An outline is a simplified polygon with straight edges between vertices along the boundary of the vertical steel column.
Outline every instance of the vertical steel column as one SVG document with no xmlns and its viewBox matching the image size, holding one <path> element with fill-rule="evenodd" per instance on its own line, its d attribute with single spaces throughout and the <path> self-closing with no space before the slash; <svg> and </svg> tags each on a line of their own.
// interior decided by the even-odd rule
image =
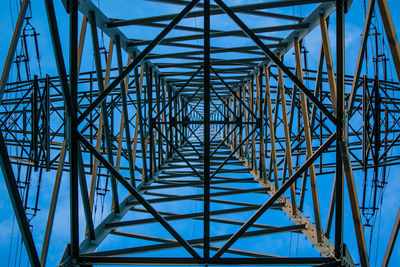
<svg viewBox="0 0 400 267">
<path fill-rule="evenodd" d="M 341 259 L 343 255 L 343 212 L 344 190 L 343 170 L 342 157 L 340 151 L 340 143 L 343 139 L 344 129 L 343 125 L 344 97 L 344 37 L 344 0 L 336 0 L 336 34 L 337 60 L 336 58 L 337 66 L 337 96 L 336 109 L 337 113 L 336 124 L 337 137 L 336 142 L 336 188 L 335 192 L 336 196 L 336 205 L 335 228 L 335 258 Z"/>
<path fill-rule="evenodd" d="M 312 195 L 312 199 L 314 215 L 315 223 L 317 231 L 317 238 L 320 243 L 322 240 L 322 232 L 320 211 L 316 177 L 314 164 L 311 164 L 309 168 L 309 175 Z M 304 135 L 306 146 L 306 157 L 307 159 L 312 156 L 313 152 L 312 141 L 312 134 L 310 128 L 310 121 L 308 111 L 308 107 L 307 100 L 303 92 L 300 92 L 302 117 L 303 117 Z M 297 38 L 295 38 L 294 41 L 296 64 L 297 75 L 301 82 L 303 80 L 303 74 L 301 61 L 300 50 L 300 44 Z M 332 100 L 333 102 L 333 95 Z"/>
<path fill-rule="evenodd" d="M 99 50 L 97 30 L 97 26 L 95 14 L 94 12 L 90 12 L 90 16 L 89 18 L 91 26 L 92 39 L 96 69 L 97 80 L 99 93 L 102 93 L 104 90 L 104 84 L 102 70 L 100 55 Z M 111 129 L 108 120 L 106 105 L 106 100 L 101 103 L 101 111 L 103 119 L 103 125 L 105 136 L 106 145 L 107 151 L 107 156 L 109 163 L 113 164 L 112 146 L 112 142 L 110 132 Z M 116 178 L 110 175 L 111 184 L 112 188 L 113 202 L 113 206 L 116 212 L 119 213 L 119 201 L 117 189 Z"/>
<path fill-rule="evenodd" d="M 247 159 L 248 159 L 249 155 L 249 138 L 247 138 L 249 134 L 249 123 L 248 125 L 249 117 L 249 113 L 250 109 L 245 108 L 244 104 L 243 106 L 243 114 L 245 125 L 244 124 L 245 136 L 246 140 L 245 143 L 245 147 L 244 158 Z M 243 100 L 243 101 L 247 106 L 247 108 L 249 104 L 247 100 L 246 93 L 246 85 L 242 86 Z"/>
<path fill-rule="evenodd" d="M 258 115 L 257 127 L 259 128 L 259 149 L 258 147 L 259 155 L 259 163 L 258 161 L 259 169 L 258 167 L 259 174 L 261 178 L 264 178 L 265 168 L 265 161 L 264 140 L 264 124 L 263 107 L 262 102 L 263 104 L 262 95 L 262 91 L 263 83 L 262 85 L 263 72 L 262 74 L 263 68 L 260 68 L 260 72 L 256 79 L 256 87 L 257 91 L 256 95 L 257 101 L 256 100 L 257 105 Z"/>
<path fill-rule="evenodd" d="M 178 105 L 179 91 L 177 91 L 175 86 L 173 86 L 172 89 L 172 94 L 174 98 L 172 106 L 172 112 L 175 122 L 174 126 L 173 131 L 174 140 L 172 140 L 174 143 L 176 148 L 177 147 L 179 146 L 178 137 L 178 124 L 176 123 L 179 119 L 177 115 L 178 109 Z"/>
<path fill-rule="evenodd" d="M 136 162 L 137 146 L 139 130 L 141 135 L 141 126 L 140 122 L 141 118 L 141 106 L 140 101 L 139 101 L 142 90 L 144 68 L 142 64 L 140 74 L 139 76 L 138 72 L 137 67 L 135 67 L 134 72 L 135 80 L 136 102 L 137 102 L 136 107 L 136 114 L 135 127 L 134 138 L 132 156 L 133 160 L 133 164 L 134 168 L 136 166 Z"/>
<path fill-rule="evenodd" d="M 168 131 L 166 123 L 165 125 L 166 119 L 166 112 L 165 107 L 167 99 L 167 84 L 166 86 L 164 79 L 162 85 L 163 90 L 162 109 L 163 110 L 162 115 L 162 121 L 163 123 L 161 127 L 162 127 L 162 132 L 168 139 Z M 162 147 L 164 148 L 164 156 L 162 156 L 162 163 L 164 163 L 164 158 L 167 158 L 168 156 L 168 145 L 166 142 L 164 147 L 163 142 L 162 140 Z M 163 140 L 161 138 L 159 139 Z"/>
<path fill-rule="evenodd" d="M 204 258 L 206 262 L 209 260 L 210 236 L 210 66 L 210 0 L 205 0 L 204 3 L 204 234 Z"/>
<path fill-rule="evenodd" d="M 93 162 L 93 157 L 91 154 L 91 161 L 92 167 L 91 165 L 92 174 L 90 190 L 90 200 L 92 210 L 93 208 L 93 203 L 95 191 L 95 183 L 96 183 L 98 167 L 99 163 L 97 157 L 96 159 L 95 157 Z M 108 84 L 110 73 L 112 57 L 113 46 L 113 42 L 114 41 L 110 40 L 109 45 L 109 49 L 107 58 L 105 78 L 104 81 L 104 85 L 107 86 Z M 96 142 L 96 149 L 99 150 L 101 145 L 103 133 L 103 115 L 101 112 L 98 118 L 98 122 Z M 91 73 L 90 78 L 90 90 L 91 100 L 92 102 L 93 90 L 93 76 Z M 90 120 L 92 124 L 94 121 L 91 114 Z M 93 139 L 93 135 L 91 132 L 90 137 L 91 135 L 91 140 Z"/>
<path fill-rule="evenodd" d="M 32 134 L 32 148 L 33 152 L 34 170 L 37 171 L 38 169 L 39 157 L 38 148 L 39 126 L 38 101 L 39 89 L 38 76 L 34 75 L 33 93 L 32 98 L 31 106 L 32 118 L 31 130 Z"/>
<path fill-rule="evenodd" d="M 324 16 L 320 14 L 320 24 L 322 39 L 322 44 L 324 52 L 326 66 L 328 79 L 329 87 L 330 90 L 332 103 L 334 112 L 336 112 L 336 92 L 335 75 L 333 67 L 333 63 L 331 53 L 330 43 L 328 31 L 327 20 Z"/>
<path fill-rule="evenodd" d="M 78 189 L 78 158 L 79 160 L 78 151 L 79 143 L 77 134 L 78 128 L 77 119 L 77 84 L 78 80 L 77 63 L 78 29 L 78 0 L 71 0 L 69 8 L 70 14 L 70 19 L 69 23 L 70 28 L 69 61 L 70 83 L 70 94 L 72 102 L 71 105 L 72 109 L 69 117 L 71 121 L 70 138 L 70 149 L 69 153 L 70 169 L 70 222 L 71 248 L 70 255 L 74 264 L 79 256 L 79 232 Z"/>
<path fill-rule="evenodd" d="M 173 142 L 173 131 L 174 121 L 172 112 L 173 108 L 172 109 L 171 105 L 168 105 L 168 109 L 169 111 L 168 115 L 169 122 L 169 126 L 167 138 L 169 138 L 170 141 Z M 167 86 L 168 92 L 168 99 L 170 102 L 173 97 L 173 94 L 172 87 L 168 82 Z M 171 157 L 173 153 L 173 150 L 170 143 L 166 142 L 168 143 L 168 156 L 166 157 Z"/>
<path fill-rule="evenodd" d="M 44 0 L 48 22 L 51 35 L 52 44 L 55 58 L 65 104 L 65 134 L 67 142 L 67 148 L 70 149 L 72 141 L 78 142 L 76 136 L 71 140 L 72 127 L 71 122 L 71 117 L 73 114 L 73 110 L 70 89 L 67 76 L 64 59 L 62 51 L 53 2 L 50 0 Z M 70 173 L 70 223 L 71 225 L 70 234 L 73 245 L 74 256 L 79 250 L 79 242 L 78 238 L 79 236 L 77 231 L 78 227 L 78 191 L 77 161 L 70 161 L 72 163 Z M 73 69 L 73 64 L 71 75 L 71 81 L 74 77 L 75 81 L 74 86 L 70 87 L 76 89 L 77 68 Z M 76 19 L 77 19 L 77 1 L 71 1 L 70 4 L 74 6 L 73 12 Z M 72 60 L 75 53 L 77 49 L 71 46 L 70 49 L 73 54 L 70 54 Z M 71 13 L 70 21 L 73 22 L 73 17 Z M 71 33 L 71 39 L 73 39 L 73 30 Z M 77 43 L 76 36 L 75 37 L 75 41 L 70 43 Z M 70 159 L 73 158 L 70 151 Z M 70 26 L 75 25 L 71 22 Z M 77 29 L 75 29 L 75 34 L 77 33 Z M 75 68 L 77 63 L 75 59 Z M 74 27 L 70 27 L 72 31 Z M 76 22 L 75 26 L 77 28 Z M 74 125 L 75 129 L 76 125 Z"/>
<path fill-rule="evenodd" d="M 61 46 L 61 42 L 60 40 L 53 2 L 52 0 L 44 0 L 45 4 L 46 12 L 51 36 L 53 49 L 57 67 L 57 69 L 60 80 L 65 106 L 65 118 L 69 117 L 68 113 L 72 111 L 70 94 L 67 76 L 64 59 Z M 65 128 L 68 129 L 70 124 L 68 118 L 65 123 Z M 68 130 L 66 130 L 66 135 L 68 135 Z"/>
<path fill-rule="evenodd" d="M 135 186 L 135 178 L 134 173 L 135 167 L 132 155 L 132 145 L 129 125 L 129 121 L 127 105 L 127 100 L 126 96 L 128 89 L 128 85 L 129 81 L 127 78 L 124 85 L 124 83 L 122 79 L 120 84 L 121 88 L 121 92 L 123 120 L 124 122 L 125 133 L 127 148 L 129 163 L 129 167 L 131 178 L 131 184 L 134 188 Z M 119 73 L 123 72 L 123 66 L 120 39 L 118 35 L 116 43 L 117 57 Z M 120 134 L 122 135 L 122 132 Z M 122 139 L 122 136 L 120 138 Z"/>
<path fill-rule="evenodd" d="M 254 96 L 254 79 L 257 79 L 255 75 L 250 78 L 248 82 L 248 88 L 250 111 L 254 114 L 258 113 L 257 112 L 254 106 L 254 100 L 253 102 Z M 254 130 L 251 136 L 251 155 L 249 155 L 250 161 L 250 165 L 253 170 L 257 169 L 255 157 L 256 157 L 255 140 L 255 132 Z M 256 119 L 256 117 L 252 116 L 249 117 L 249 121 L 251 124 L 252 130 L 257 128 L 255 124 L 254 123 Z"/>
<path fill-rule="evenodd" d="M 235 96 L 233 96 L 237 94 L 236 91 L 234 91 L 232 96 L 233 102 L 233 113 L 234 121 L 236 122 L 235 126 L 233 142 L 233 146 L 236 146 L 238 143 L 237 139 L 238 137 L 238 124 L 237 126 L 238 118 L 238 102 Z M 262 114 L 260 115 L 261 119 L 263 117 Z M 265 165 L 265 160 L 264 162 L 264 167 Z M 261 89 L 262 91 L 262 88 Z"/>
<path fill-rule="evenodd" d="M 160 105 L 160 100 L 161 96 L 160 94 L 161 82 L 161 78 L 157 73 L 156 75 L 156 110 L 157 114 L 159 114 L 161 110 Z M 162 138 L 161 138 L 159 133 L 156 132 L 156 133 L 158 137 L 155 141 L 157 143 L 158 153 L 157 158 L 158 164 L 157 171 L 160 167 L 161 169 L 162 161 Z M 156 122 L 158 126 L 160 122 L 160 116 L 157 116 Z"/>
<path fill-rule="evenodd" d="M 52 231 L 53 227 L 54 217 L 56 209 L 56 205 L 58 200 L 59 192 L 64 165 L 65 153 L 66 144 L 65 139 L 62 144 L 59 159 L 53 190 L 52 197 L 50 205 L 44 238 L 42 248 L 40 260 L 41 266 L 45 266 L 47 258 L 49 245 Z"/>
<path fill-rule="evenodd" d="M 370 29 L 371 20 L 374 12 L 375 0 L 369 0 L 368 8 L 363 30 L 362 38 L 357 61 L 356 68 L 353 79 L 352 87 L 348 103 L 347 110 L 349 116 L 351 116 L 354 104 L 356 93 L 358 87 L 358 83 L 362 66 L 363 65 L 364 55 L 365 52 Z"/>
<path fill-rule="evenodd" d="M 152 179 L 153 177 L 153 173 L 155 169 L 155 164 L 154 151 L 155 147 L 154 142 L 154 133 L 153 128 L 154 130 L 153 109 L 153 101 L 152 103 L 153 94 L 152 90 L 153 86 L 153 71 L 150 65 L 146 65 L 146 79 L 147 101 L 145 105 L 148 105 L 148 117 L 149 125 L 148 123 L 149 131 L 148 137 L 149 147 L 149 178 L 148 176 L 146 182 L 148 182 L 148 179 Z M 145 158 L 146 160 L 147 158 L 147 154 Z"/>
<path fill-rule="evenodd" d="M 142 180 L 147 180 L 147 154 L 145 153 L 146 149 L 145 142 L 146 137 L 145 135 L 143 123 L 142 106 L 142 102 L 141 98 L 142 98 L 143 76 L 145 66 L 141 65 L 140 80 L 140 85 L 139 82 L 139 77 L 137 72 L 137 68 L 135 68 L 135 72 L 136 86 L 137 108 L 137 112 L 136 116 L 140 116 L 138 118 L 139 128 L 139 132 L 141 141 L 142 163 Z M 147 88 L 147 83 L 146 86 Z"/>
<path fill-rule="evenodd" d="M 242 100 L 241 102 L 240 100 L 238 104 L 239 106 L 239 143 L 241 143 L 243 139 L 243 122 L 242 124 L 244 113 L 244 108 Z M 242 99 L 242 91 L 240 87 L 237 90 L 238 99 Z M 243 151 L 241 145 L 239 148 L 239 154 L 241 158 L 241 160 L 244 156 L 244 149 Z"/>
<path fill-rule="evenodd" d="M 50 123 L 51 119 L 50 106 L 50 76 L 46 74 L 45 87 L 44 86 L 45 95 L 44 99 L 45 105 L 45 119 L 44 123 L 45 141 L 45 145 L 46 171 L 50 171 L 50 152 L 51 146 L 50 148 L 51 143 L 50 134 Z"/>
<path fill-rule="evenodd" d="M 78 146 L 78 150 L 79 176 L 79 180 L 81 196 L 83 204 L 83 208 L 85 216 L 86 222 L 87 232 L 86 232 L 90 240 L 94 240 L 95 239 L 94 226 L 92 218 L 92 213 L 87 186 L 83 160 L 82 151 L 80 146 Z"/>
<path fill-rule="evenodd" d="M 176 100 L 176 104 L 175 108 L 176 112 L 175 112 L 177 120 L 181 122 L 182 121 L 181 112 L 179 112 L 181 108 L 181 102 L 182 96 L 179 94 Z M 177 137 L 179 133 L 179 136 L 177 146 L 181 146 L 182 144 L 183 139 L 182 128 L 182 123 L 178 123 L 176 128 L 177 132 Z"/>
<path fill-rule="evenodd" d="M 267 116 L 269 121 L 270 133 L 271 150 L 270 161 L 271 162 L 273 167 L 274 180 L 274 184 L 276 191 L 279 187 L 279 181 L 277 163 L 276 155 L 275 140 L 275 130 L 273 120 L 271 96 L 270 95 L 269 70 L 267 66 L 264 66 L 265 88 L 265 99 L 266 105 L 265 109 L 267 110 L 268 114 Z M 290 146 L 286 148 L 290 150 Z M 283 178 L 282 181 L 284 180 Z"/>
<path fill-rule="evenodd" d="M 79 34 L 78 51 L 78 65 L 77 67 L 78 71 L 78 75 L 79 75 L 82 59 L 83 49 L 86 35 L 87 21 L 88 21 L 87 17 L 84 16 L 82 19 L 80 35 Z"/>
</svg>

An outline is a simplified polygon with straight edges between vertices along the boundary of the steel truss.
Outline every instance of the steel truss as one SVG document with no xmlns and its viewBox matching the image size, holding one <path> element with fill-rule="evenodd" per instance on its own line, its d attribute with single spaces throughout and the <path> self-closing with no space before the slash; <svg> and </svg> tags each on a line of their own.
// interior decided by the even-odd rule
<svg viewBox="0 0 400 267">
<path fill-rule="evenodd" d="M 44 266 L 46 262 L 63 171 L 69 173 L 70 211 L 70 241 L 60 262 L 62 266 L 105 264 L 206 265 L 355 265 L 343 240 L 345 179 L 361 266 L 369 266 L 361 216 L 370 208 L 359 204 L 353 172 L 370 170 L 376 175 L 380 169 L 400 163 L 400 156 L 389 153 L 399 145 L 400 100 L 396 95 L 400 88 L 398 83 L 360 75 L 375 1 L 370 0 L 355 74 L 345 75 L 344 19 L 352 1 L 274 1 L 233 7 L 221 0 L 184 1 L 150 0 L 182 7 L 180 13 L 125 20 L 108 18 L 92 1 L 62 1 L 69 16 L 69 68 L 67 72 L 53 1 L 45 0 L 46 10 L 58 75 L 20 82 L 7 82 L 12 60 L 28 1 L 24 1 L 2 77 L 0 97 L 1 105 L 0 163 L 31 265 Z M 53 193 L 40 258 L 30 232 L 26 209 L 18 192 L 21 175 L 44 171 L 55 173 Z M 260 243 L 293 233 L 305 236 L 316 252 L 315 256 L 284 257 L 246 246 L 241 240 L 247 238 Z M 308 68 L 302 41 L 315 27 L 320 27 L 322 41 L 316 71 Z M 400 74 L 399 48 L 386 0 L 378 0 L 396 71 Z M 162 28 L 161 32 L 150 41 L 125 34 L 124 27 L 141 27 Z M 94 197 L 104 194 L 112 211 L 100 222 L 94 223 Z M 312 7 L 304 18 L 268 11 L 298 5 Z M 254 46 L 213 45 L 215 38 L 244 38 L 254 41 Z M 253 28 L 247 25 L 245 15 L 260 19 L 273 18 L 280 22 L 275 26 Z M 332 55 L 327 22 L 332 13 L 336 16 L 336 55 Z M 217 30 L 214 18 L 223 15 L 237 26 L 237 30 Z M 385 259 L 387 265 L 399 228 L 398 215 Z M 83 57 L 95 60 L 95 71 L 80 71 Z M 321 202 L 318 183 L 331 187 L 331 197 Z M 88 25 L 90 29 L 92 55 L 85 55 L 83 50 Z M 99 30 L 108 37 L 109 47 L 104 55 L 99 43 Z M 200 224 L 193 238 L 184 230 L 184 224 Z M 181 21 L 201 18 L 202 27 L 191 27 Z M 285 214 L 290 223 L 281 219 L 267 222 L 270 214 Z M 172 31 L 180 31 L 188 34 L 166 37 Z M 172 254 L 150 254 L 170 249 Z M 79 33 L 78 13 L 83 16 Z M 78 227 L 83 220 L 86 228 L 84 232 Z M 294 68 L 288 66 L 289 57 L 295 64 Z M 79 209 L 83 209 L 84 218 L 79 217 Z M 18 174 L 14 174 L 12 165 L 17 166 Z M 222 235 L 217 228 L 228 229 Z M 200 45 L 189 41 L 203 40 Z"/>
</svg>

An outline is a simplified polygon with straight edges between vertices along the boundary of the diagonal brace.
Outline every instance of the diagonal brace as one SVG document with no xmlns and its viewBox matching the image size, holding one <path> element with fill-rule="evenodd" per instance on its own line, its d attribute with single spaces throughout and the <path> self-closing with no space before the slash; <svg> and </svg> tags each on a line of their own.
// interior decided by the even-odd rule
<svg viewBox="0 0 400 267">
<path fill-rule="evenodd" d="M 273 196 L 266 201 L 248 221 L 233 235 L 231 237 L 227 242 L 213 257 L 213 259 L 217 259 L 221 257 L 223 253 L 227 251 L 233 244 L 235 242 L 253 225 L 255 221 L 261 217 L 273 204 L 301 175 L 304 171 L 308 169 L 315 160 L 336 140 L 336 131 L 325 141 L 312 156 L 308 158 L 304 164 L 279 188 Z"/>
<path fill-rule="evenodd" d="M 162 39 L 180 22 L 199 1 L 200 0 L 193 0 L 182 10 L 160 34 L 139 54 L 125 70 L 118 75 L 113 81 L 93 102 L 81 115 L 78 119 L 77 122 L 78 125 L 99 105 L 126 76 L 143 60 Z"/>
<path fill-rule="evenodd" d="M 293 81 L 296 85 L 329 119 L 336 126 L 336 119 L 332 113 L 322 104 L 304 84 L 297 78 L 269 48 L 259 39 L 251 29 L 247 27 L 239 17 L 221 0 L 214 0 L 234 22 L 251 38 L 270 59 Z"/>
<path fill-rule="evenodd" d="M 175 230 L 153 207 L 137 190 L 130 185 L 114 167 L 84 138 L 80 132 L 77 132 L 77 135 L 83 145 L 95 156 L 126 189 L 130 192 L 133 196 L 149 213 L 153 215 L 153 217 L 159 221 L 162 226 L 187 250 L 193 257 L 199 259 L 200 257 L 198 254 Z"/>
</svg>

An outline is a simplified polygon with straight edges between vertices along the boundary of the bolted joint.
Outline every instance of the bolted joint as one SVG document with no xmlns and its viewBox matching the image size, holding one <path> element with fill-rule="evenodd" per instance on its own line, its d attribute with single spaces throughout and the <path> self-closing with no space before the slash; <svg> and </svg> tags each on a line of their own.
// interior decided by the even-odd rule
<svg viewBox="0 0 400 267">
<path fill-rule="evenodd" d="M 153 130 L 156 126 L 156 119 L 153 117 L 152 116 L 149 120 L 149 124 L 150 128 L 153 128 Z"/>
<path fill-rule="evenodd" d="M 237 127 L 242 127 L 242 117 L 238 116 L 236 118 L 236 124 L 239 126 Z"/>
<path fill-rule="evenodd" d="M 177 125 L 177 121 L 175 117 L 172 117 L 170 120 L 170 125 L 172 126 L 176 126 Z"/>
<path fill-rule="evenodd" d="M 72 252 L 72 250 L 71 243 L 68 243 L 63 255 L 58 266 L 65 267 L 75 266 L 71 256 Z"/>
<path fill-rule="evenodd" d="M 188 126 L 189 122 L 190 122 L 190 118 L 187 116 L 185 116 L 182 118 L 183 126 Z"/>
<path fill-rule="evenodd" d="M 258 129 L 261 129 L 262 125 L 262 119 L 260 118 L 256 118 L 256 123 L 255 127 Z"/>
<path fill-rule="evenodd" d="M 342 249 L 342 253 L 341 266 L 348 267 L 354 267 L 355 265 L 348 249 L 347 245 L 345 244 L 343 244 Z"/>
<path fill-rule="evenodd" d="M 348 141 L 348 122 L 349 116 L 348 112 L 344 112 L 343 115 L 343 132 L 342 141 L 347 147 Z"/>
</svg>

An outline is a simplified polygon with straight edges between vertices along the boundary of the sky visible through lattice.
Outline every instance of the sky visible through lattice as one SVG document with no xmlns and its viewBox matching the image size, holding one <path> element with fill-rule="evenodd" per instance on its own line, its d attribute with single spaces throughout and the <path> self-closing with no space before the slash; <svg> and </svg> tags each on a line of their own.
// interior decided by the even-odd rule
<svg viewBox="0 0 400 267">
<path fill-rule="evenodd" d="M 400 201 L 398 195 L 400 188 L 400 181 L 397 177 L 398 166 L 391 166 L 387 174 L 389 183 L 385 190 L 383 201 L 383 209 L 378 211 L 372 236 L 370 228 L 366 228 L 366 240 L 368 248 L 372 245 L 370 258 L 371 266 L 379 266 L 382 260 Z M 5 185 L 1 181 L 0 186 L 0 207 L 2 214 L 0 221 L 0 254 L 3 266 L 27 266 L 27 260 L 25 248 L 21 246 L 19 232 L 13 213 Z M 55 222 L 48 259 L 48 266 L 55 266 L 59 261 L 69 238 L 69 215 L 68 174 L 64 173 L 61 186 L 60 198 L 58 203 Z M 32 16 L 31 23 L 40 34 L 38 38 L 40 57 L 40 69 L 42 74 L 57 75 L 44 6 L 42 1 L 32 0 Z M 355 0 L 346 18 L 346 75 L 354 72 L 364 19 L 364 10 L 363 1 Z M 169 9 L 159 10 L 158 4 L 149 2 L 139 7 L 135 1 L 130 1 L 124 9 L 114 8 L 124 1 L 99 1 L 100 7 L 109 17 L 128 18 L 139 18 L 152 14 L 166 14 L 178 12 L 181 7 L 169 6 Z M 44 234 L 44 230 L 53 186 L 54 171 L 45 174 L 40 187 L 39 214 L 32 220 L 34 240 L 39 244 L 37 248 L 39 253 Z M 0 28 L 2 33 L 0 37 L 0 67 L 4 62 L 18 13 L 16 5 L 17 0 L 10 0 L 0 2 L 1 21 Z M 265 243 L 260 245 L 275 251 L 285 250 L 293 256 L 297 249 L 309 250 L 304 253 L 316 254 L 312 246 L 296 247 L 298 236 L 293 234 L 293 238 L 279 240 L 266 238 Z M 344 241 L 352 247 L 351 253 L 355 262 L 359 262 L 356 247 L 349 203 L 346 188 L 345 190 L 345 224 Z M 55 1 L 58 22 L 65 58 L 68 59 L 68 17 L 60 1 Z M 321 42 L 318 26 L 305 40 L 304 44 L 307 49 L 314 52 L 309 53 L 309 60 L 310 68 L 316 68 L 319 47 Z M 396 28 L 400 34 L 400 18 L 396 11 L 400 4 L 393 0 L 388 0 Z M 97 223 L 107 216 L 110 206 L 102 207 L 99 201 L 95 219 Z M 318 176 L 320 195 L 330 196 L 330 185 L 324 187 L 324 176 Z M 335 22 L 334 14 L 330 21 L 330 36 L 333 55 L 335 54 L 335 35 L 334 30 Z M 34 50 L 30 49 L 31 73 L 38 74 L 39 70 Z M 391 266 L 400 265 L 399 241 L 397 242 L 392 256 Z M 230 29 L 230 23 L 226 20 L 211 20 L 212 25 L 221 29 Z M 94 70 L 94 63 L 91 56 L 89 60 L 84 60 L 81 67 L 83 71 Z M 362 188 L 362 172 L 355 172 L 357 189 L 360 199 Z M 188 235 L 195 235 L 196 229 L 202 224 L 198 221 L 183 231 Z M 149 31 L 139 33 L 142 39 L 150 39 L 158 33 Z M 90 33 L 87 38 L 84 53 L 91 54 Z M 230 5 L 236 5 L 249 3 L 243 0 L 225 1 Z M 397 80 L 394 69 L 391 64 L 389 70 L 389 79 Z M 230 233 L 232 229 L 214 229 L 216 234 Z M 298 7 L 287 11 L 299 14 L 306 11 Z M 16 71 L 14 66 L 10 76 L 10 81 L 16 81 Z M 252 26 L 256 26 L 263 22 L 250 20 L 245 22 Z M 190 207 L 192 212 L 200 212 L 202 205 Z M 100 42 L 107 47 L 109 40 L 105 37 L 100 37 Z M 312 205 L 305 205 L 305 213 L 312 214 Z M 284 62 L 290 66 L 294 66 L 294 58 L 289 58 Z M 252 45 L 251 40 L 242 40 L 243 45 Z M 203 22 L 198 18 L 195 26 L 201 27 Z M 243 213 L 243 220 L 249 217 L 252 213 Z M 386 43 L 385 52 L 390 59 L 390 53 Z M 373 76 L 373 68 L 369 65 L 368 73 Z M 382 22 L 378 22 L 379 30 L 383 32 Z M 80 232 L 82 233 L 84 220 L 81 220 Z M 80 208 L 80 218 L 84 218 L 82 208 Z M 239 241 L 245 245 L 248 239 L 244 239 Z M 155 255 L 168 255 L 166 251 Z M 162 48 L 156 48 L 158 52 L 163 52 Z M 193 189 L 196 193 L 200 193 L 199 189 Z M 276 216 L 275 221 L 283 217 Z M 400 152 L 396 148 L 393 153 Z M 107 243 L 101 246 L 108 247 Z M 177 223 L 176 228 L 181 226 Z"/>
</svg>

